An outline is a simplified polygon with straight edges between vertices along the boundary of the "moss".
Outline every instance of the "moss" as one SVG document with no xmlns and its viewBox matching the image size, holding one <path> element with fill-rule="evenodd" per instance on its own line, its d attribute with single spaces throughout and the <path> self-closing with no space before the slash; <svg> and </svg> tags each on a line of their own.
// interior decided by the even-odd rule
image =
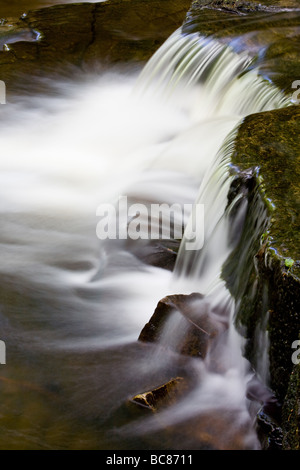
<svg viewBox="0 0 300 470">
<path fill-rule="evenodd" d="M 300 235 L 300 188 L 299 184 L 300 178 L 300 142 L 299 138 L 300 132 L 300 107 L 292 106 L 287 108 L 253 115 L 246 117 L 239 130 L 236 142 L 236 150 L 233 156 L 233 162 L 239 165 L 242 169 L 254 166 L 259 166 L 260 184 L 260 190 L 266 205 L 272 203 L 271 223 L 268 240 L 268 247 L 282 257 L 285 266 L 284 259 L 291 258 L 295 260 L 299 259 Z M 300 275 L 299 263 L 295 261 L 288 269 L 296 276 Z"/>
<path fill-rule="evenodd" d="M 235 186 L 241 192 L 236 181 L 245 186 L 245 173 L 249 174 L 252 168 L 252 183 L 247 186 L 248 192 L 244 194 L 248 201 L 248 207 L 244 229 L 239 243 L 223 267 L 223 275 L 230 290 L 237 300 L 236 317 L 236 326 L 246 339 L 245 354 L 256 370 L 260 367 L 261 356 L 263 352 L 260 348 L 257 333 L 265 331 L 268 335 L 269 347 L 270 386 L 283 406 L 282 426 L 285 445 L 294 447 L 298 445 L 298 413 L 296 404 L 299 397 L 299 379 L 292 362 L 292 344 L 300 335 L 300 262 L 299 243 L 300 239 L 299 222 L 299 166 L 300 144 L 298 136 L 300 131 L 300 108 L 293 105 L 288 108 L 247 116 L 239 127 L 232 157 L 233 169 L 236 173 Z M 290 404 L 293 403 L 293 412 Z"/>
</svg>

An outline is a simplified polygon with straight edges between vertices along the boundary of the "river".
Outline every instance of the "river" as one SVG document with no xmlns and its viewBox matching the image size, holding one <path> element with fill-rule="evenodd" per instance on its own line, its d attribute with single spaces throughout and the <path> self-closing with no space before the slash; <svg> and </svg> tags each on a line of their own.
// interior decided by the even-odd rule
<svg viewBox="0 0 300 470">
<path fill-rule="evenodd" d="M 260 405 L 247 399 L 247 387 L 254 373 L 242 354 L 243 340 L 235 331 L 232 320 L 234 303 L 220 276 L 222 265 L 240 235 L 237 229 L 234 243 L 227 241 L 230 228 L 225 209 L 230 179 L 228 171 L 232 133 L 243 117 L 250 113 L 286 106 L 288 102 L 274 86 L 258 78 L 255 68 L 238 78 L 249 66 L 252 58 L 245 53 L 238 54 L 225 45 L 195 34 L 183 36 L 179 29 L 168 39 L 140 74 L 135 67 L 125 73 L 116 69 L 101 74 L 89 73 L 78 83 L 72 79 L 46 82 L 56 93 L 26 97 L 6 106 L 0 132 L 1 149 L 0 176 L 1 211 L 0 248 L 1 303 L 0 316 L 1 339 L 6 343 L 6 364 L 1 366 L 1 449 L 211 449 L 260 449 L 255 427 L 255 413 Z M 186 249 L 189 219 L 183 221 L 186 228 L 174 271 L 145 264 L 136 253 L 146 249 L 141 240 L 123 239 L 100 240 L 97 231 L 99 208 L 106 204 L 114 205 L 121 196 L 128 198 L 129 203 L 150 204 L 204 205 L 204 246 L 193 252 Z M 205 360 L 180 355 L 168 348 L 168 338 L 157 344 L 138 342 L 139 334 L 152 315 L 160 299 L 171 294 L 189 294 L 193 292 L 203 293 L 211 316 L 219 321 L 218 308 L 230 326 L 215 344 Z M 193 384 L 187 395 L 158 415 L 150 415 L 128 405 L 130 398 L 183 374 L 193 377 Z M 1 10 L 1 16 L 19 14 L 21 9 L 38 5 L 19 2 Z M 238 216 L 243 220 L 244 206 Z"/>
</svg>

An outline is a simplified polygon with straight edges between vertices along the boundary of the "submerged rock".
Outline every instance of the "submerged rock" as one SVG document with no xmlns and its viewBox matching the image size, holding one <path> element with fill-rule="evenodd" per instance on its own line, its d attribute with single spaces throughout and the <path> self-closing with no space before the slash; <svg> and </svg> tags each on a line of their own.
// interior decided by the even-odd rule
<svg viewBox="0 0 300 470">
<path fill-rule="evenodd" d="M 165 269 L 171 271 L 174 269 L 180 244 L 180 240 L 171 239 L 169 240 L 157 240 L 149 241 L 139 240 L 137 244 L 137 242 L 129 244 L 128 248 L 135 256 L 146 264 L 157 267 Z"/>
<path fill-rule="evenodd" d="M 151 447 L 158 449 L 164 448 L 186 450 L 184 449 L 209 450 L 248 450 L 259 449 L 259 444 L 250 422 L 245 419 L 244 411 L 239 409 L 238 403 L 234 413 L 228 408 L 220 406 L 216 408 L 199 410 L 193 403 L 193 399 L 196 390 L 188 378 L 177 377 L 162 385 L 143 393 L 136 395 L 128 401 L 127 407 L 131 410 L 133 418 L 149 417 L 146 413 L 151 413 L 157 427 L 155 432 L 148 437 Z M 175 417 L 178 410 L 177 405 L 182 397 L 184 401 L 187 416 Z M 166 409 L 167 415 L 162 414 Z M 191 399 L 189 403 L 189 392 Z M 190 406 L 193 410 L 192 416 Z"/>
<path fill-rule="evenodd" d="M 248 194 L 248 209 L 244 231 L 239 244 L 225 264 L 223 270 L 223 275 L 232 294 L 237 299 L 236 322 L 237 327 L 247 340 L 245 353 L 256 369 L 261 367 L 263 349 L 268 347 L 268 357 L 270 373 L 270 385 L 285 409 L 291 375 L 294 365 L 292 359 L 292 343 L 300 337 L 300 194 L 299 183 L 300 179 L 299 166 L 300 144 L 299 138 L 300 128 L 300 108 L 295 105 L 286 108 L 247 116 L 238 129 L 232 161 L 244 181 L 244 172 L 252 168 L 254 184 Z M 284 439 L 289 442 L 299 439 L 297 426 L 293 428 L 294 437 L 286 436 L 292 432 L 285 417 L 282 423 Z M 297 421 L 297 407 L 293 407 L 289 420 Z"/>
<path fill-rule="evenodd" d="M 246 420 L 242 413 L 240 415 L 238 409 L 232 410 L 220 406 L 218 409 L 210 409 L 199 413 L 196 408 L 192 414 L 190 408 L 187 418 L 178 419 L 174 418 L 174 421 L 165 419 L 161 414 L 156 417 L 160 425 L 157 432 L 152 435 L 151 444 L 154 449 L 189 450 L 252 450 L 260 448 L 256 437 L 252 429 L 252 423 Z M 164 447 L 160 446 L 163 441 Z"/>
</svg>

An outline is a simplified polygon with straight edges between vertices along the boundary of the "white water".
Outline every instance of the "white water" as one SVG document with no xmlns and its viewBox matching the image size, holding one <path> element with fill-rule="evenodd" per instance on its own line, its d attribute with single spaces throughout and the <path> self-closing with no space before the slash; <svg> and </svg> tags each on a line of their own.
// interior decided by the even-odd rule
<svg viewBox="0 0 300 470">
<path fill-rule="evenodd" d="M 151 377 L 175 360 L 167 354 L 162 361 L 161 349 L 152 348 L 133 359 L 117 350 L 136 341 L 142 328 L 151 316 L 158 301 L 167 294 L 198 292 L 206 293 L 211 310 L 223 306 L 227 319 L 232 316 L 233 302 L 219 278 L 221 265 L 229 250 L 226 238 L 227 222 L 223 215 L 229 181 L 226 170 L 227 154 L 220 174 L 219 160 L 214 160 L 225 138 L 246 114 L 285 105 L 279 93 L 251 72 L 238 79 L 236 73 L 242 71 L 250 62 L 249 57 L 236 55 L 218 44 L 194 36 L 182 38 L 178 30 L 147 66 L 140 78 L 108 73 L 101 77 L 89 76 L 85 83 L 55 83 L 53 96 L 23 98 L 17 105 L 6 105 L 1 127 L 0 194 L 1 225 L 0 230 L 0 271 L 3 289 L 10 293 L 2 308 L 0 319 L 2 339 L 7 341 L 8 375 L 13 379 L 15 372 L 9 365 L 9 354 L 23 348 L 23 356 L 59 352 L 60 358 L 54 375 L 63 376 L 64 389 L 71 392 L 66 398 L 75 407 L 84 401 L 87 416 L 105 415 L 120 402 L 143 390 Z M 102 203 L 115 202 L 121 194 L 142 202 L 192 203 L 198 201 L 205 204 L 206 214 L 205 224 L 206 242 L 204 249 L 195 255 L 185 252 L 183 242 L 174 276 L 171 272 L 143 264 L 129 250 L 126 241 L 101 242 L 96 238 L 97 208 Z M 199 379 L 191 394 L 164 415 L 163 422 L 170 425 L 209 413 L 222 419 L 229 412 L 231 418 L 211 431 L 217 447 L 258 448 L 258 444 L 248 411 L 248 403 L 245 397 L 246 384 L 250 377 L 247 363 L 241 356 L 241 338 L 230 328 L 204 362 L 191 360 L 193 371 Z M 88 367 L 74 370 L 67 367 L 64 355 L 68 350 L 80 355 L 82 351 L 104 351 L 97 382 Z M 120 430 L 117 440 L 134 434 L 136 427 L 129 424 Z M 34 359 L 28 373 L 39 376 L 38 360 Z M 157 430 L 157 423 L 150 422 L 142 428 L 150 432 Z M 212 363 L 218 358 L 222 373 L 212 370 Z M 213 62 L 215 66 L 201 83 L 202 75 Z M 219 435 L 223 425 L 232 440 Z M 185 268 L 190 264 L 189 255 L 194 257 L 192 271 Z M 242 429 L 242 436 L 236 445 L 236 436 Z M 181 65 L 174 73 L 174 66 L 179 60 Z M 224 160 L 223 149 L 218 156 Z"/>
</svg>

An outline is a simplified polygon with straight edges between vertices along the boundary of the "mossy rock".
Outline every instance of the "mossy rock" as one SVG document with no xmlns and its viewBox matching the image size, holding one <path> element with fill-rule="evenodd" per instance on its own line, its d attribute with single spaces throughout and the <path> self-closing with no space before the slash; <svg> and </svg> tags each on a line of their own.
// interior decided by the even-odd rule
<svg viewBox="0 0 300 470">
<path fill-rule="evenodd" d="M 236 150 L 233 156 L 233 163 L 240 165 L 244 168 L 259 167 L 260 187 L 262 193 L 266 199 L 266 203 L 270 203 L 272 215 L 270 230 L 268 237 L 268 249 L 277 252 L 281 257 L 294 259 L 295 263 L 290 267 L 289 271 L 296 276 L 300 275 L 300 267 L 297 260 L 300 255 L 299 251 L 300 245 L 300 150 L 300 106 L 291 106 L 286 108 L 247 116 L 240 127 L 235 143 Z"/>
<path fill-rule="evenodd" d="M 293 368 L 292 355 L 292 343 L 299 338 L 300 328 L 300 217 L 300 174 L 299 169 L 300 147 L 299 135 L 300 131 L 300 107 L 290 106 L 286 108 L 247 116 L 240 125 L 234 142 L 235 150 L 232 155 L 233 171 L 237 175 L 233 182 L 240 181 L 240 185 L 245 185 L 243 174 L 252 172 L 252 182 L 247 192 L 248 208 L 244 232 L 237 247 L 223 267 L 223 275 L 232 293 L 237 299 L 236 324 L 238 329 L 247 339 L 245 354 L 256 368 L 261 360 L 261 352 L 258 347 L 257 332 L 266 330 L 269 338 L 270 385 L 285 407 L 288 386 Z M 283 417 L 283 429 L 286 424 Z"/>
</svg>

